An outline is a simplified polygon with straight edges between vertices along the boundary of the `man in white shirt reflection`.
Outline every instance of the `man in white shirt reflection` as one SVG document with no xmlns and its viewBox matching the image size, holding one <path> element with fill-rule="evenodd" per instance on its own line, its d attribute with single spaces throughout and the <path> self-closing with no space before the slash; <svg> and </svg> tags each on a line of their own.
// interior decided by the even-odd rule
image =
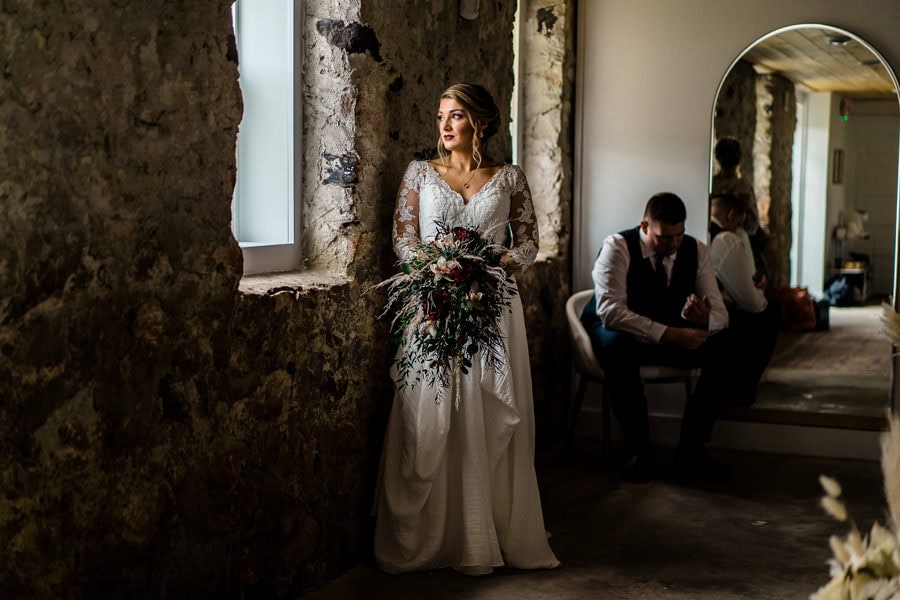
<svg viewBox="0 0 900 600">
<path fill-rule="evenodd" d="M 765 293 L 767 283 L 765 275 L 757 272 L 749 238 L 742 225 L 746 219 L 743 204 L 735 195 L 728 193 L 713 193 L 710 198 L 710 258 L 728 310 L 732 339 L 741 352 L 740 364 L 736 371 L 730 402 L 741 405 L 750 405 L 755 401 L 758 384 L 774 351 L 778 329 L 778 321 L 774 311 L 770 309 Z"/>
</svg>

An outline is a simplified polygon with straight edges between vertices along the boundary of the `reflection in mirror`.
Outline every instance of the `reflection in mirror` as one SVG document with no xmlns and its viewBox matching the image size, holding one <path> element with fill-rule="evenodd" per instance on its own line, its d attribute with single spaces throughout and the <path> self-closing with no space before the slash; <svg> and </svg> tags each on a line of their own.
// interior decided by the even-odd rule
<svg viewBox="0 0 900 600">
<path fill-rule="evenodd" d="M 729 168 L 727 154 L 721 161 L 712 158 L 711 189 L 748 190 L 758 214 L 759 233 L 752 237 L 758 269 L 767 275 L 766 294 L 783 320 L 778 343 L 761 382 L 755 406 L 746 416 L 782 422 L 879 428 L 891 395 L 892 347 L 880 329 L 880 304 L 895 294 L 898 141 L 900 137 L 900 114 L 894 73 L 870 45 L 851 33 L 827 26 L 803 25 L 777 30 L 751 46 L 734 63 L 722 81 L 715 102 L 712 147 L 724 138 L 732 138 L 741 150 L 737 166 Z M 806 288 L 815 301 L 812 317 L 787 310 L 791 288 Z"/>
</svg>

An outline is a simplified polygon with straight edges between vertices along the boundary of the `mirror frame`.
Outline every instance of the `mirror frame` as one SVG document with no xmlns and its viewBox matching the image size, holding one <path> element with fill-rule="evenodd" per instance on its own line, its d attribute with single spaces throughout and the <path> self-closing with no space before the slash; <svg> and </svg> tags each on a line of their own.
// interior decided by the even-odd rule
<svg viewBox="0 0 900 600">
<path fill-rule="evenodd" d="M 709 173 L 708 194 L 712 189 L 712 179 L 715 166 L 714 150 L 715 144 L 715 118 L 718 99 L 727 78 L 735 66 L 756 44 L 770 38 L 792 30 L 811 28 L 824 30 L 848 37 L 860 44 L 875 56 L 886 70 L 894 86 L 895 95 L 900 109 L 900 85 L 892 67 L 880 52 L 869 43 L 856 34 L 836 26 L 816 23 L 804 23 L 779 28 L 759 37 L 741 51 L 731 62 L 721 77 L 713 98 L 710 121 Z M 894 272 L 891 301 L 891 306 L 894 312 L 900 312 L 900 264 L 900 159 L 898 159 L 897 189 L 895 195 L 895 220 L 897 227 L 894 237 Z M 889 389 L 890 387 L 889 407 L 892 413 L 896 412 L 897 402 L 900 397 L 900 359 L 898 346 L 892 344 L 892 356 Z M 898 136 L 898 149 L 900 149 L 900 136 Z M 709 218 L 707 207 L 707 223 Z"/>
</svg>

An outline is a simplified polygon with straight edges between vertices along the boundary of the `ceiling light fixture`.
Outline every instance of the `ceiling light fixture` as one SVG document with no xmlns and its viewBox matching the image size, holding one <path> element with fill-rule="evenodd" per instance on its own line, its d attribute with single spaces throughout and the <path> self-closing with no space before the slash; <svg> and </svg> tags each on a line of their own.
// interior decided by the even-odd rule
<svg viewBox="0 0 900 600">
<path fill-rule="evenodd" d="M 846 45 L 851 41 L 851 37 L 840 35 L 830 36 L 826 39 L 830 45 L 837 46 L 842 46 Z"/>
</svg>

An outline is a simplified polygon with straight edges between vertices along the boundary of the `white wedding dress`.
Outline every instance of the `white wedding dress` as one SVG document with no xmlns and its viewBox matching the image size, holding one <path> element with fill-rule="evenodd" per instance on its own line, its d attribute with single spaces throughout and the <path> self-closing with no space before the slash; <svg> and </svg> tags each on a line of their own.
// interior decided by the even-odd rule
<svg viewBox="0 0 900 600">
<path fill-rule="evenodd" d="M 534 464 L 534 416 L 527 342 L 521 300 L 515 295 L 510 311 L 504 313 L 505 359 L 499 372 L 486 366 L 477 354 L 469 373 L 460 376 L 436 403 L 438 390 L 422 382 L 396 390 L 386 435 L 375 502 L 376 526 L 374 548 L 379 568 L 392 573 L 451 567 L 472 574 L 486 574 L 500 564 L 522 569 L 553 568 L 560 565 L 547 540 Z M 500 244 L 512 233 L 511 256 L 521 268 L 532 264 L 538 252 L 538 238 L 535 216 L 524 173 L 517 166 L 505 165 L 466 203 L 426 161 L 415 161 L 407 168 L 399 195 L 395 217 L 394 246 L 402 260 L 410 247 L 436 236 L 435 221 L 477 228 Z"/>
</svg>

